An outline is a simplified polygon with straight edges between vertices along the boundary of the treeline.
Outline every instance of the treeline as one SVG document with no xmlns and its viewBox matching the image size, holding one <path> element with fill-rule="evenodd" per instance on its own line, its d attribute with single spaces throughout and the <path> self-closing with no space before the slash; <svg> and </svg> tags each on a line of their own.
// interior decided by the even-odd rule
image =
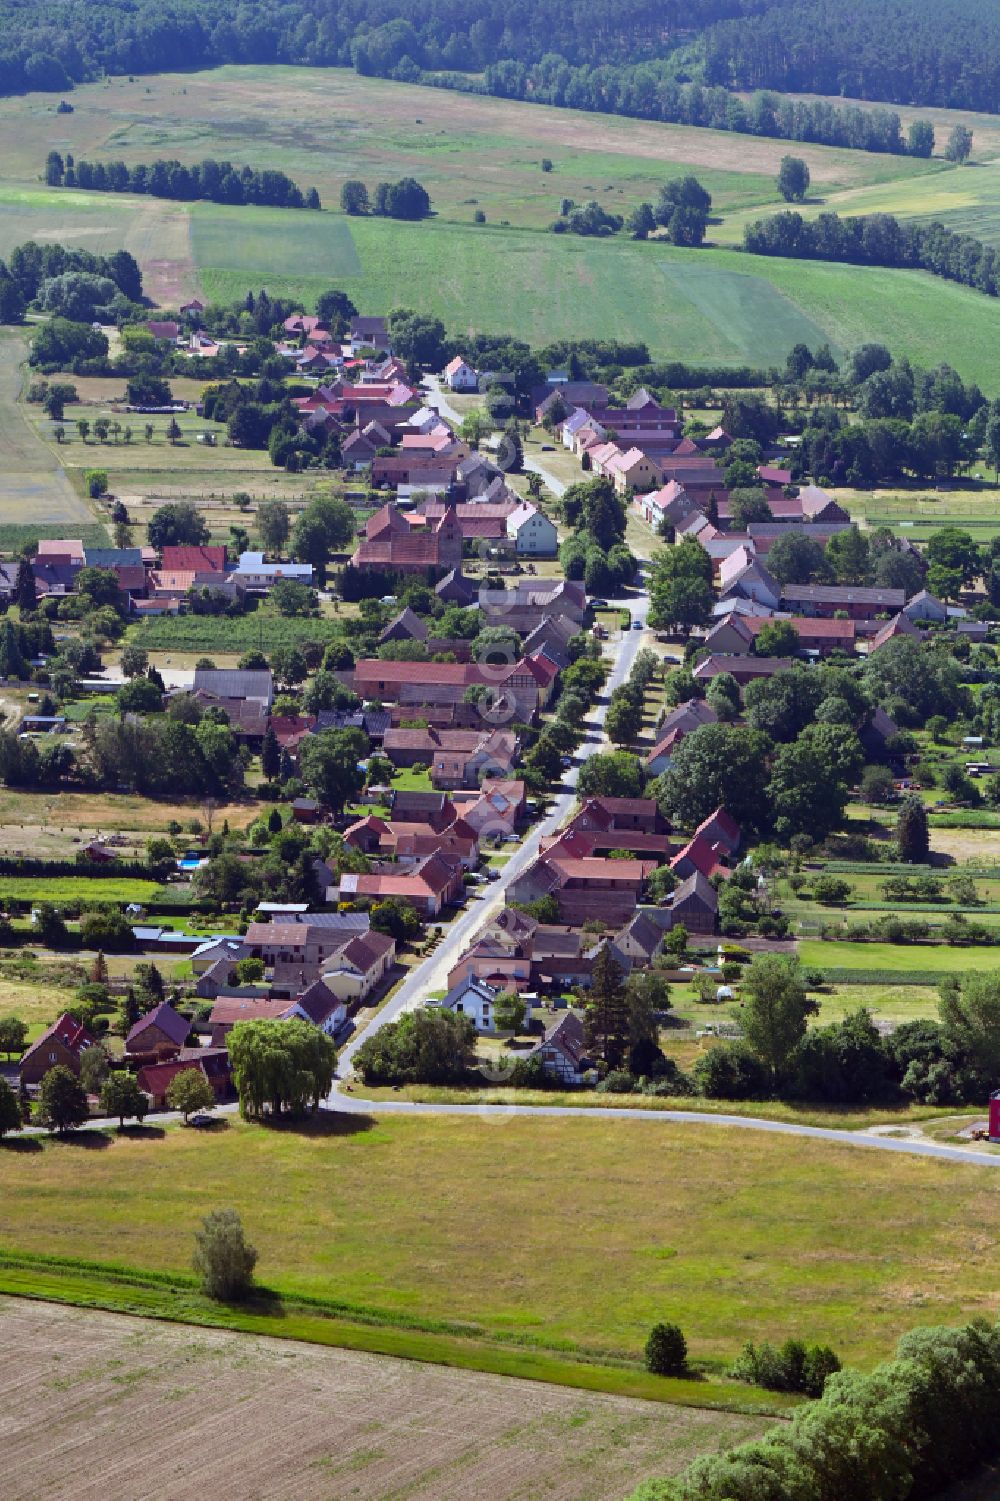
<svg viewBox="0 0 1000 1501">
<path fill-rule="evenodd" d="M 346 181 L 342 186 L 340 202 L 344 212 L 355 216 L 369 214 L 407 220 L 420 220 L 431 213 L 431 200 L 425 188 L 412 175 L 395 182 L 378 182 L 372 197 L 363 181 L 354 179 Z"/>
<path fill-rule="evenodd" d="M 143 194 L 182 201 L 205 200 L 227 204 L 248 204 L 319 210 L 321 205 L 317 190 L 313 186 L 304 193 L 286 173 L 272 169 L 255 169 L 209 158 L 189 167 L 176 160 L 159 159 L 150 164 L 138 164 L 130 167 L 121 161 L 102 162 L 74 161 L 70 153 L 64 159 L 58 151 L 51 151 L 46 159 L 45 178 L 48 185 L 113 192 Z"/>
<path fill-rule="evenodd" d="M 75 83 L 111 74 L 140 74 L 238 63 L 354 67 L 360 74 L 484 89 L 471 75 L 489 73 L 489 92 L 673 121 L 682 87 L 716 95 L 723 129 L 755 129 L 754 111 L 727 91 L 772 89 L 994 111 L 1000 108 L 1000 20 L 990 0 L 905 0 L 875 0 L 861 10 L 844 0 L 777 0 L 764 6 L 735 0 L 618 0 L 588 13 L 569 1 L 488 0 L 464 10 L 449 0 L 386 0 L 374 8 L 355 0 L 278 0 L 270 7 L 235 11 L 220 0 L 179 0 L 166 11 L 152 0 L 134 0 L 127 8 L 102 0 L 55 0 L 43 7 L 6 0 L 0 8 L 0 92 L 69 91 Z M 781 120 L 790 137 L 880 150 L 892 113 L 821 105 Z"/>
<path fill-rule="evenodd" d="M 737 12 L 721 0 L 703 39 L 705 82 L 737 88 L 771 88 L 996 112 L 1000 107 L 1000 13 L 990 0 L 875 0 L 860 8 L 844 0 L 786 0 Z"/>
<path fill-rule="evenodd" d="M 795 1410 L 787 1423 L 776 1425 L 761 1438 L 723 1453 L 698 1459 L 676 1480 L 646 1482 L 631 1501 L 763 1501 L 781 1497 L 851 1497 L 855 1501 L 901 1501 L 938 1495 L 997 1454 L 1000 1417 L 1000 1328 L 981 1319 L 959 1328 L 921 1328 L 902 1336 L 893 1359 L 868 1373 L 846 1370 L 827 1376 L 822 1398 Z"/>
<path fill-rule="evenodd" d="M 795 211 L 785 211 L 745 226 L 743 249 L 754 254 L 835 261 L 924 270 L 996 297 L 1000 283 L 1000 252 L 971 236 L 952 232 L 938 221 L 926 224 L 899 221 L 892 215 L 882 213 L 845 218 L 833 213 L 822 213 L 814 220 L 807 220 Z"/>
<path fill-rule="evenodd" d="M 934 128 L 928 121 L 914 121 L 905 136 L 899 114 L 888 108 L 863 109 L 855 105 L 837 106 L 823 100 L 787 99 L 760 89 L 746 101 L 722 86 L 703 86 L 700 82 L 677 83 L 671 61 L 658 62 L 570 66 L 564 58 L 551 54 L 532 66 L 506 58 L 484 69 L 481 82 L 456 73 L 422 80 L 440 86 L 531 102 L 772 138 L 858 149 L 874 152 L 929 157 L 934 150 Z"/>
</svg>

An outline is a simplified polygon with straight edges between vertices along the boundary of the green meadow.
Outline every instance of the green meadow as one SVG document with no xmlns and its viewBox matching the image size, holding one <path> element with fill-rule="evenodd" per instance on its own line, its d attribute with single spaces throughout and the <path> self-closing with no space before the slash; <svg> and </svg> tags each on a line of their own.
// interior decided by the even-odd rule
<svg viewBox="0 0 1000 1501">
<path fill-rule="evenodd" d="M 441 318 L 450 329 L 513 333 L 536 343 L 571 337 L 643 339 L 656 357 L 704 363 L 769 365 L 782 362 L 793 342 L 828 343 L 840 353 L 867 339 L 881 339 L 922 365 L 948 360 L 968 378 L 992 385 L 1000 326 L 1000 301 L 920 273 L 751 257 L 730 249 L 681 250 L 655 242 L 584 239 L 532 231 L 431 221 L 414 224 L 198 205 L 192 211 L 192 248 L 202 285 L 210 298 L 235 299 L 262 278 L 269 290 L 311 300 L 328 285 L 340 285 L 366 310 L 413 306 Z"/>
<path fill-rule="evenodd" d="M 5 1189 L 4 1250 L 134 1266 L 144 1273 L 185 1273 L 199 1217 L 220 1204 L 237 1208 L 260 1254 L 257 1275 L 282 1296 L 332 1299 L 346 1318 L 390 1328 L 444 1321 L 469 1328 L 487 1357 L 515 1348 L 599 1367 L 638 1363 L 648 1328 L 660 1318 L 681 1322 L 693 1357 L 722 1371 L 745 1340 L 802 1336 L 830 1343 L 851 1362 L 871 1363 L 888 1353 L 900 1333 L 918 1323 L 945 1323 L 993 1308 L 992 1246 L 1000 1213 L 1000 1179 L 994 1169 L 801 1138 L 795 1141 L 713 1125 L 594 1119 L 379 1118 L 342 1118 L 328 1129 L 272 1130 L 235 1119 L 210 1134 L 170 1127 L 161 1139 L 113 1135 L 102 1151 L 48 1140 L 36 1151 L 0 1150 L 0 1173 Z"/>
<path fill-rule="evenodd" d="M 123 243 L 143 261 L 150 295 L 166 305 L 187 291 L 230 300 L 262 286 L 309 301 L 330 284 L 343 286 L 366 312 L 413 305 L 441 317 L 451 331 L 514 332 L 537 343 L 573 336 L 644 339 L 656 357 L 726 365 L 781 363 L 793 342 L 829 343 L 839 354 L 872 337 L 925 365 L 945 359 L 989 390 L 1000 327 L 1000 303 L 918 273 L 742 257 L 730 248 L 685 251 L 625 239 L 583 240 L 546 232 L 563 198 L 594 199 L 621 214 L 679 172 L 695 172 L 714 195 L 713 240 L 723 247 L 739 239 L 745 218 L 780 207 L 773 178 L 789 143 L 517 103 L 358 77 L 347 70 L 231 67 L 189 75 L 109 79 L 74 92 L 74 114 L 56 118 L 48 95 L 0 102 L 0 129 L 9 141 L 0 177 L 0 255 L 25 238 L 58 238 L 101 251 Z M 242 209 L 44 188 L 38 178 L 46 151 L 52 147 L 78 155 L 135 162 L 166 154 L 193 162 L 211 154 L 282 170 L 322 193 L 324 213 Z M 1000 170 L 987 161 L 968 167 L 796 144 L 810 164 L 816 200 L 854 212 L 879 207 L 907 214 L 995 217 L 1000 234 Z M 410 172 L 428 185 L 436 217 L 419 225 L 343 217 L 336 211 L 341 183 L 350 176 L 373 183 Z"/>
</svg>

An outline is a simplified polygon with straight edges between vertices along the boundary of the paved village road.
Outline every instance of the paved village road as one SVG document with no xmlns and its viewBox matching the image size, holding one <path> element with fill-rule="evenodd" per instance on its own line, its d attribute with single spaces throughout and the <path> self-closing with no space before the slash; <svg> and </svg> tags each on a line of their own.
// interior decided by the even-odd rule
<svg viewBox="0 0 1000 1501">
<path fill-rule="evenodd" d="M 543 821 L 536 825 L 489 886 L 477 888 L 485 896 L 469 896 L 467 909 L 451 923 L 436 951 L 412 970 L 395 994 L 370 1021 L 356 1032 L 342 1048 L 339 1055 L 339 1071 L 344 1077 L 359 1046 L 386 1024 L 426 1000 L 428 994 L 447 988 L 447 975 L 479 930 L 492 920 L 505 903 L 506 889 L 535 859 L 541 840 L 554 834 L 570 813 L 575 800 L 579 764 L 600 749 L 603 742 L 603 727 L 610 693 L 626 679 L 642 640 L 642 632 L 626 629 L 612 645 L 614 658 L 601 698 L 587 717 L 587 737 L 566 773 Z M 647 601 L 643 594 L 625 600 L 608 602 L 630 609 L 637 618 L 644 616 Z M 338 1094 L 336 1082 L 330 1098 Z"/>
</svg>

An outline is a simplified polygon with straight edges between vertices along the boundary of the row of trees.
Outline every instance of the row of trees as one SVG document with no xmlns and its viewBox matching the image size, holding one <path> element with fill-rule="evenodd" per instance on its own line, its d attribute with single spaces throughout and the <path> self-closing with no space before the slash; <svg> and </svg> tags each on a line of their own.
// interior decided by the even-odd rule
<svg viewBox="0 0 1000 1501">
<path fill-rule="evenodd" d="M 394 182 L 378 182 L 371 196 L 363 180 L 349 179 L 342 186 L 340 198 L 341 207 L 345 213 L 355 216 L 370 214 L 404 220 L 419 220 L 431 214 L 431 201 L 427 190 L 411 175 Z"/>
<path fill-rule="evenodd" d="M 570 67 L 563 58 L 552 55 L 531 66 L 505 59 L 484 69 L 482 90 L 497 96 L 777 139 L 826 144 L 875 152 L 930 157 L 934 147 L 934 127 L 928 120 L 913 121 L 905 135 L 898 112 L 887 108 L 863 109 L 855 105 L 835 105 L 827 101 L 787 98 L 760 88 L 745 100 L 719 84 L 706 87 L 700 82 L 679 83 L 671 74 L 670 64 L 644 63 Z M 448 78 L 447 85 L 462 87 L 462 82 Z"/>
<path fill-rule="evenodd" d="M 319 210 L 322 204 L 315 187 L 303 192 L 285 172 L 275 169 L 255 169 L 209 158 L 189 167 L 175 159 L 158 159 L 149 164 L 140 163 L 130 167 L 120 160 L 106 162 L 75 161 L 70 153 L 64 159 L 58 151 L 52 150 L 46 159 L 45 178 L 49 186 L 148 195 L 182 201 L 205 200 L 227 204 L 248 204 Z"/>
<path fill-rule="evenodd" d="M 881 213 L 844 218 L 830 211 L 808 221 L 795 211 L 785 211 L 745 226 L 743 249 L 754 254 L 837 261 L 873 265 L 921 269 L 981 291 L 990 296 L 997 296 L 1000 285 L 1000 253 L 971 235 L 955 233 L 936 220 L 928 224 L 898 220 L 894 215 Z"/>
</svg>

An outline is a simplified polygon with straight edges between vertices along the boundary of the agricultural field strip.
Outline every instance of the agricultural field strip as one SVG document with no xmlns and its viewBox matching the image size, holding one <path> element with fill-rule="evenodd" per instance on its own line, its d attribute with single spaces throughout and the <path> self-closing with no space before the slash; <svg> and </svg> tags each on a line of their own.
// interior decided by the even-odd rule
<svg viewBox="0 0 1000 1501">
<path fill-rule="evenodd" d="M 106 1313 L 3 1298 L 0 1306 L 9 1381 L 0 1383 L 5 1413 L 4 1463 L 8 1501 L 41 1494 L 78 1501 L 134 1501 L 165 1452 L 171 1453 L 171 1501 L 209 1495 L 222 1498 L 265 1493 L 271 1501 L 299 1501 L 305 1476 L 314 1487 L 346 1487 L 360 1501 L 404 1493 L 415 1501 L 456 1501 L 474 1491 L 505 1501 L 527 1501 L 541 1483 L 553 1501 L 576 1501 L 581 1443 L 586 1446 L 589 1501 L 617 1501 L 623 1488 L 652 1472 L 673 1473 L 702 1448 L 751 1436 L 767 1425 L 761 1418 L 673 1407 L 371 1355 L 216 1330 L 172 1326 Z M 46 1440 L 54 1423 L 61 1433 L 58 1446 Z"/>
</svg>

